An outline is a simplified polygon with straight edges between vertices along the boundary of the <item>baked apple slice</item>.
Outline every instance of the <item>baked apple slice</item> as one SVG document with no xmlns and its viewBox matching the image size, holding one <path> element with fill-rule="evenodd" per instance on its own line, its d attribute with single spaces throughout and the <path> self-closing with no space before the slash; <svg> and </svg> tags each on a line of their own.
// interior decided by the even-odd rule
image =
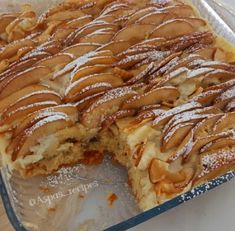
<svg viewBox="0 0 235 231">
<path fill-rule="evenodd" d="M 162 79 L 158 82 L 157 83 L 157 87 L 160 86 L 167 85 L 165 84 L 170 84 L 175 86 L 179 86 L 181 84 L 186 80 L 189 69 L 185 67 L 181 67 L 177 69 L 164 76 L 164 78 L 160 78 Z M 156 80 L 153 80 L 153 84 L 154 82 Z"/>
<path fill-rule="evenodd" d="M 235 100 L 234 99 L 228 103 L 225 108 L 225 111 L 228 112 L 234 112 L 235 110 Z"/>
<path fill-rule="evenodd" d="M 184 158 L 187 160 L 189 160 L 192 155 L 196 153 L 197 154 L 202 153 L 204 148 L 204 147 L 208 147 L 205 145 L 211 144 L 209 143 L 214 142 L 219 139 L 224 138 L 228 138 L 233 136 L 233 130 L 227 130 L 229 131 L 214 134 L 204 137 L 195 140 L 195 141 L 187 150 L 184 154 Z"/>
<path fill-rule="evenodd" d="M 137 24 L 133 24 L 125 27 L 116 34 L 113 39 L 114 41 L 118 41 L 122 40 L 124 41 L 128 41 L 132 44 L 135 44 L 143 40 L 153 31 L 155 27 L 154 25 Z M 140 32 L 141 30 L 141 34 Z"/>
<path fill-rule="evenodd" d="M 66 53 L 74 55 L 75 57 L 79 57 L 84 55 L 88 53 L 97 49 L 100 45 L 100 44 L 83 43 L 80 43 L 73 45 L 65 48 L 65 49 L 60 52 L 62 53 Z"/>
<path fill-rule="evenodd" d="M 214 132 L 225 131 L 229 129 L 231 129 L 235 127 L 235 112 L 230 112 L 228 113 L 227 113 L 218 120 L 215 124 L 213 130 Z"/>
<path fill-rule="evenodd" d="M 130 71 L 125 70 L 117 67 L 116 67 L 112 69 L 112 73 L 116 76 L 117 76 L 123 79 L 123 81 L 126 81 L 132 78 L 133 78 L 134 74 Z"/>
<path fill-rule="evenodd" d="M 85 65 L 89 65 L 89 61 L 90 61 L 96 58 L 96 59 L 101 57 L 96 57 L 96 55 L 99 55 L 95 52 L 92 51 L 85 54 L 69 63 L 63 68 L 57 71 L 55 71 L 52 77 L 53 80 L 65 75 L 69 73 L 72 75 L 80 68 Z M 106 57 L 105 56 L 106 60 L 109 60 L 110 56 Z"/>
<path fill-rule="evenodd" d="M 80 28 L 74 32 L 70 35 L 68 37 L 65 41 L 64 43 L 67 45 L 71 45 L 77 43 L 79 43 L 80 39 L 85 36 L 94 32 L 101 29 L 110 29 L 116 31 L 118 31 L 118 26 L 112 23 L 106 23 L 103 21 L 93 21 L 90 23 L 85 25 L 84 27 Z"/>
<path fill-rule="evenodd" d="M 85 87 L 80 91 L 75 93 L 74 95 L 70 96 L 70 98 L 67 97 L 69 96 L 65 96 L 65 101 L 68 102 L 75 102 L 89 96 L 102 92 L 112 89 L 114 87 L 111 83 L 105 82 L 101 82 L 93 84 L 92 84 Z"/>
<path fill-rule="evenodd" d="M 206 21 L 200 18 L 192 17 L 180 17 L 177 19 L 180 19 L 185 20 L 193 25 L 193 27 L 199 30 L 200 30 L 207 25 Z"/>
<path fill-rule="evenodd" d="M 149 166 L 148 171 L 151 183 L 155 184 L 155 187 L 156 193 L 160 193 L 160 196 L 162 193 L 171 195 L 174 193 L 178 193 L 183 190 L 183 188 L 187 186 L 193 178 L 195 172 L 194 168 L 190 166 L 186 166 L 180 170 L 173 170 L 170 164 L 160 160 L 153 158 Z M 158 191 L 161 190 L 161 192 Z"/>
<path fill-rule="evenodd" d="M 83 16 L 82 16 L 78 18 L 73 19 L 69 21 L 64 24 L 58 26 L 60 27 L 57 28 L 64 29 L 76 29 L 85 25 L 86 24 L 91 22 L 92 20 L 92 16 L 90 15 L 85 15 Z"/>
<path fill-rule="evenodd" d="M 52 107 L 45 108 L 34 112 L 25 117 L 24 119 L 20 121 L 16 127 L 13 132 L 13 137 L 15 137 L 26 129 L 30 127 L 37 122 L 42 119 L 46 117 L 59 114 L 59 115 L 63 115 L 67 116 L 74 122 L 76 122 L 78 119 L 78 111 L 75 105 L 65 104 L 64 105 L 60 105 Z"/>
<path fill-rule="evenodd" d="M 202 104 L 203 105 L 208 105 L 212 104 L 213 100 L 219 95 L 223 92 L 222 91 L 221 89 L 216 89 L 214 90 L 210 90 L 203 92 L 196 96 L 191 99 L 195 101 L 196 101 Z"/>
<path fill-rule="evenodd" d="M 165 179 L 166 175 L 166 174 L 169 170 L 169 164 L 155 158 L 151 161 L 149 168 L 149 175 L 150 179 L 153 184 L 157 183 Z"/>
<path fill-rule="evenodd" d="M 187 122 L 189 123 L 185 123 L 179 124 L 168 130 L 167 133 L 164 133 L 163 136 L 161 150 L 163 152 L 165 152 L 180 145 L 182 141 L 187 135 L 194 126 L 194 123 L 193 123 Z"/>
<path fill-rule="evenodd" d="M 20 98 L 11 104 L 2 112 L 1 119 L 3 119 L 7 117 L 13 112 L 17 110 L 19 108 L 25 107 L 28 105 L 35 103 L 46 101 L 53 101 L 59 104 L 62 102 L 61 96 L 57 93 L 53 91 L 49 90 L 38 90 L 40 91 L 35 91 Z"/>
<path fill-rule="evenodd" d="M 213 85 L 208 87 L 203 91 L 205 92 L 213 90 L 221 90 L 223 92 L 227 90 L 227 89 L 232 87 L 235 86 L 235 79 L 231 79 L 233 80 L 228 80 L 230 81 L 223 82 L 219 84 Z"/>
<path fill-rule="evenodd" d="M 179 5 L 164 7 L 166 8 L 162 8 L 162 10 L 167 12 L 175 14 L 182 17 L 189 17 L 194 16 L 194 12 L 193 8 L 189 5 L 183 4 L 179 4 Z"/>
<path fill-rule="evenodd" d="M 124 87 L 120 87 L 109 91 L 102 96 L 96 101 L 89 106 L 83 114 L 82 117 L 81 122 L 88 127 L 92 128 L 96 128 L 100 126 L 100 124 L 104 118 L 108 115 L 113 113 L 119 110 L 119 109 L 125 100 L 137 94 L 131 87 L 126 86 Z"/>
<path fill-rule="evenodd" d="M 108 15 L 113 15 L 118 14 L 118 15 L 123 11 L 127 9 L 130 9 L 130 6 L 125 2 L 114 1 L 113 3 L 111 0 L 111 3 L 106 5 L 102 11 L 100 13 L 101 16 Z"/>
<path fill-rule="evenodd" d="M 214 54 L 216 50 L 216 48 L 212 46 L 204 46 L 200 47 L 195 49 L 195 50 L 189 52 L 193 54 L 199 55 L 204 58 L 207 59 L 213 59 Z"/>
<path fill-rule="evenodd" d="M 5 14 L 7 13 L 0 15 L 0 34 L 5 32 L 6 29 L 8 25 L 16 19 L 18 15 L 16 14 Z"/>
<path fill-rule="evenodd" d="M 65 10 L 57 12 L 49 16 L 45 19 L 44 23 L 49 23 L 53 21 L 65 21 L 73 19 L 79 18 L 85 15 L 80 9 L 75 9 L 77 10 Z"/>
<path fill-rule="evenodd" d="M 16 75 L 6 78 L 0 82 L 0 98 L 3 98 L 17 91 L 22 88 L 30 85 L 39 83 L 40 81 L 44 79 L 48 79 L 51 72 L 51 71 L 48 67 L 38 66 L 37 67 L 33 67 Z"/>
<path fill-rule="evenodd" d="M 44 101 L 42 102 L 35 103 L 22 107 L 18 108 L 17 110 L 13 111 L 9 114 L 3 119 L 0 119 L 0 126 L 6 125 L 10 125 L 18 123 L 16 122 L 24 118 L 29 114 L 44 108 L 55 106 L 59 105 L 56 103 L 58 102 L 50 101 Z M 1 130 L 4 129 L 3 127 Z"/>
<path fill-rule="evenodd" d="M 74 104 L 78 110 L 80 112 L 81 112 L 85 110 L 94 102 L 103 95 L 105 94 L 105 90 L 104 92 L 100 92 L 89 96 L 82 99 L 78 101 Z"/>
<path fill-rule="evenodd" d="M 172 14 L 167 12 L 161 11 L 163 12 L 156 11 L 154 12 L 152 12 L 146 15 L 145 15 L 137 20 L 136 23 L 141 24 L 152 24 L 156 26 L 160 25 L 164 20 L 167 20 L 178 17 L 174 14 Z"/>
<path fill-rule="evenodd" d="M 31 40 L 26 38 L 25 39 L 17 40 L 13 43 L 11 43 L 7 45 L 0 50 L 0 61 L 4 59 L 9 59 L 13 56 L 16 55 L 19 49 L 25 47 L 35 47 L 35 43 Z"/>
<path fill-rule="evenodd" d="M 165 126 L 163 130 L 163 134 L 166 134 L 175 127 L 181 124 L 188 123 L 195 124 L 201 121 L 209 115 L 205 114 L 200 114 L 193 111 L 187 111 L 179 114 L 174 115 Z M 202 109 L 197 109 L 194 111 L 199 111 Z"/>
<path fill-rule="evenodd" d="M 32 94 L 34 92 L 48 90 L 48 88 L 47 86 L 39 85 L 31 85 L 29 86 L 24 88 L 6 97 L 1 100 L 0 101 L 0 112 L 1 112 L 19 100 L 27 95 Z"/>
<path fill-rule="evenodd" d="M 107 23 L 115 23 L 116 17 L 115 17 L 112 15 L 101 15 L 97 17 L 96 20 L 101 21 L 103 21 Z"/>
<path fill-rule="evenodd" d="M 218 69 L 217 69 L 213 71 L 208 73 L 209 74 L 206 74 L 202 81 L 202 86 L 205 87 L 213 85 L 214 83 L 218 83 L 230 80 L 234 78 L 235 74 L 234 72 L 227 71 Z"/>
<path fill-rule="evenodd" d="M 110 50 L 115 56 L 124 51 L 128 49 L 131 45 L 131 43 L 127 41 L 111 41 L 110 43 L 106 44 L 105 44 L 96 50 L 99 51 L 106 50 Z"/>
<path fill-rule="evenodd" d="M 173 63 L 168 63 L 170 64 L 169 67 L 165 67 L 166 70 L 165 70 L 164 74 L 169 74 L 169 73 L 174 71 L 180 68 L 187 67 L 187 69 L 189 64 L 198 60 L 203 60 L 201 56 L 197 55 L 196 55 L 192 54 L 194 55 L 189 55 L 184 58 L 176 60 L 177 61 L 173 60 Z"/>
<path fill-rule="evenodd" d="M 111 114 L 104 118 L 101 124 L 101 128 L 104 129 L 108 128 L 114 123 L 115 123 L 116 120 L 132 116 L 136 113 L 136 110 L 132 109 L 123 109 L 125 110 L 120 110 L 115 113 Z"/>
<path fill-rule="evenodd" d="M 169 20 L 161 24 L 153 30 L 149 38 L 162 37 L 169 39 L 172 39 L 189 34 L 190 34 L 196 31 L 196 30 L 192 24 L 186 20 L 184 19 L 171 19 L 173 20 Z"/>
<path fill-rule="evenodd" d="M 128 69 L 134 66 L 147 59 L 148 59 L 151 54 L 147 52 L 143 52 L 145 53 L 135 54 L 137 55 L 132 55 L 122 59 L 116 63 L 116 67 L 123 69 Z"/>
<path fill-rule="evenodd" d="M 65 101 L 68 102 L 81 99 L 85 93 L 89 92 L 89 90 L 93 93 L 95 87 L 95 89 L 101 89 L 98 91 L 102 91 L 108 88 L 110 88 L 110 86 L 117 87 L 122 85 L 123 83 L 122 79 L 116 76 L 111 73 L 100 73 L 98 74 L 94 74 L 89 76 L 85 76 L 72 83 L 66 90 L 65 95 Z M 100 85 L 99 83 L 108 83 L 105 85 L 103 84 Z M 110 84 L 110 85 L 106 85 L 108 84 Z M 98 93 L 96 92 L 94 92 L 94 93 Z"/>
<path fill-rule="evenodd" d="M 113 37 L 115 33 L 115 31 L 108 29 L 101 29 L 99 30 L 98 30 L 81 38 L 80 41 L 82 43 L 94 43 L 105 44 L 109 42 L 110 42 Z"/>
<path fill-rule="evenodd" d="M 14 74 L 15 75 L 30 68 L 38 62 L 38 60 L 43 59 L 49 56 L 51 54 L 44 52 L 39 56 L 38 57 L 34 57 L 27 59 L 22 59 L 9 65 L 7 69 L 3 72 L 0 75 L 0 81 Z"/>
<path fill-rule="evenodd" d="M 30 148 L 37 144 L 42 137 L 48 136 L 68 127 L 72 126 L 74 123 L 66 116 L 56 114 L 58 115 L 53 115 L 45 118 L 36 123 L 31 127 L 28 128 L 18 135 L 17 139 L 13 140 L 13 142 L 8 146 L 7 150 L 12 152 L 12 159 L 14 162 L 17 158 L 24 157 L 31 153 Z M 15 140 L 18 142 L 14 142 Z"/>
<path fill-rule="evenodd" d="M 195 126 L 194 133 L 194 137 L 197 138 L 204 137 L 208 136 L 208 135 L 213 133 L 213 130 L 216 123 L 223 115 L 222 113 L 220 114 L 212 115 L 208 115 L 206 118 L 201 121 Z"/>
<path fill-rule="evenodd" d="M 178 88 L 170 87 L 163 87 L 159 88 L 155 88 L 155 89 L 143 94 L 134 96 L 123 103 L 122 109 L 137 109 L 144 106 L 149 105 L 155 104 L 157 103 L 161 103 L 165 101 L 168 102 L 175 101 L 179 96 L 180 95 L 177 89 Z"/>
<path fill-rule="evenodd" d="M 80 66 L 78 67 L 81 68 L 85 66 L 98 65 L 98 64 L 103 65 L 101 64 L 106 65 L 111 65 L 115 63 L 117 61 L 115 57 L 110 55 L 111 56 L 95 56 L 87 60 L 87 62 L 86 62 Z"/>
<path fill-rule="evenodd" d="M 158 127 L 163 126 L 167 123 L 169 122 L 172 117 L 181 113 L 198 109 L 202 107 L 201 104 L 193 101 L 192 102 L 184 104 L 181 105 L 167 111 L 165 111 L 157 116 L 156 117 L 153 122 L 152 125 L 157 128 Z"/>
<path fill-rule="evenodd" d="M 215 150 L 208 152 L 206 152 L 200 155 L 200 162 L 201 170 L 197 177 L 195 178 L 194 182 L 197 186 L 201 182 L 207 180 L 213 179 L 217 176 L 229 171 L 230 170 L 234 169 L 235 153 L 235 151 L 234 146 L 233 148 L 227 149 Z"/>
<path fill-rule="evenodd" d="M 220 108 L 224 108 L 228 102 L 234 99 L 235 97 L 235 86 L 233 86 L 229 88 L 223 92 L 218 96 L 216 97 L 214 101 L 214 105 Z"/>
<path fill-rule="evenodd" d="M 203 149 L 203 152 L 209 152 L 222 149 L 230 148 L 234 147 L 235 143 L 235 141 L 234 137 L 227 137 L 229 138 L 224 138 L 218 139 L 205 146 Z"/>
<path fill-rule="evenodd" d="M 65 67 L 64 66 L 72 61 L 74 57 L 73 55 L 64 53 L 65 54 L 61 53 L 54 55 L 41 60 L 34 65 L 43 66 L 45 66 L 51 69 L 52 70 L 57 70 L 59 68 Z"/>
<path fill-rule="evenodd" d="M 149 7 L 146 7 L 137 11 L 131 15 L 126 23 L 126 25 L 130 25 L 133 24 L 139 20 L 137 19 L 139 19 L 145 16 L 158 10 L 157 7 L 151 6 L 147 6 Z"/>
<path fill-rule="evenodd" d="M 98 65 L 90 66 L 85 66 L 77 70 L 77 71 L 72 77 L 71 82 L 74 82 L 79 79 L 85 76 L 94 75 L 92 74 L 97 74 L 111 67 L 110 65 L 102 64 L 96 64 Z"/>
</svg>

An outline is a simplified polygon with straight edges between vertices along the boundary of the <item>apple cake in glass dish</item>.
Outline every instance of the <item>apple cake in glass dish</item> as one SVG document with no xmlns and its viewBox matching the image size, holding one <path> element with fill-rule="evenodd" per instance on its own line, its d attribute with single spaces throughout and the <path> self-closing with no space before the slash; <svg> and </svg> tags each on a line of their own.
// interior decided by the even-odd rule
<svg viewBox="0 0 235 231">
<path fill-rule="evenodd" d="M 2 164 L 26 177 L 49 174 L 63 166 L 77 163 L 92 164 L 101 164 L 104 153 L 112 154 L 114 160 L 127 167 L 131 187 L 141 209 L 146 210 L 187 191 L 230 170 L 235 168 L 235 52 L 234 47 L 214 32 L 193 6 L 182 0 L 110 0 L 84 1 L 75 0 L 62 2 L 38 16 L 30 5 L 24 5 L 20 11 L 0 15 L 0 143 Z"/>
</svg>

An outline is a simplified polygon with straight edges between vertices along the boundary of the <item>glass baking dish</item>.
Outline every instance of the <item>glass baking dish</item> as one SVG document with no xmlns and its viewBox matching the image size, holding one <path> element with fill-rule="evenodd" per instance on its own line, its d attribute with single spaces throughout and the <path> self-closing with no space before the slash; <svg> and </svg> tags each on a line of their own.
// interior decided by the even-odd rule
<svg viewBox="0 0 235 231">
<path fill-rule="evenodd" d="M 108 155 L 101 166 L 85 166 L 80 164 L 70 167 L 66 167 L 62 168 L 52 175 L 43 177 L 35 177 L 31 179 L 23 179 L 16 173 L 10 174 L 7 168 L 2 168 L 0 176 L 0 191 L 2 198 L 8 217 L 16 231 L 54 231 L 101 230 L 125 230 L 143 222 L 193 198 L 211 189 L 232 179 L 235 175 L 235 171 L 231 171 L 222 176 L 215 179 L 150 210 L 143 212 L 139 210 L 127 181 L 128 181 L 126 170 L 122 167 L 113 163 Z M 197 8 L 203 17 L 206 18 L 216 33 L 222 36 L 235 45 L 235 15 L 221 4 L 214 0 L 192 0 L 193 5 Z M 6 6 L 1 0 L 0 5 L 0 9 L 7 9 L 13 7 L 10 0 Z M 116 200 L 112 203 L 108 198 L 111 195 L 117 195 Z M 21 4 L 28 1 L 20 0 L 15 2 Z M 56 1 L 49 1 L 49 5 Z M 37 4 L 40 1 L 33 1 Z"/>
</svg>

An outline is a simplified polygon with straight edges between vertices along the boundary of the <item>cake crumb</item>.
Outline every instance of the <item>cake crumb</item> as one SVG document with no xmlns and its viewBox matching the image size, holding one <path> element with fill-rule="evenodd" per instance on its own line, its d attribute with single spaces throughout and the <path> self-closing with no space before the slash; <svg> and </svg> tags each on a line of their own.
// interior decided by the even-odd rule
<svg viewBox="0 0 235 231">
<path fill-rule="evenodd" d="M 52 208 L 48 208 L 48 212 L 56 212 L 56 208 L 54 207 L 50 207 Z"/>
<path fill-rule="evenodd" d="M 44 193 L 49 193 L 50 190 L 49 187 L 45 186 L 40 186 L 39 189 L 41 191 Z"/>
<path fill-rule="evenodd" d="M 84 199 L 85 197 L 85 195 L 83 194 L 79 194 L 79 198 Z"/>
<path fill-rule="evenodd" d="M 98 165 L 102 163 L 103 161 L 103 153 L 100 152 L 95 150 L 88 150 L 90 151 L 85 151 L 84 155 L 85 159 L 83 160 L 82 161 L 83 164 L 88 165 Z"/>
<path fill-rule="evenodd" d="M 112 206 L 114 202 L 118 199 L 118 196 L 114 193 L 112 192 L 108 194 L 107 199 L 109 206 Z"/>
</svg>

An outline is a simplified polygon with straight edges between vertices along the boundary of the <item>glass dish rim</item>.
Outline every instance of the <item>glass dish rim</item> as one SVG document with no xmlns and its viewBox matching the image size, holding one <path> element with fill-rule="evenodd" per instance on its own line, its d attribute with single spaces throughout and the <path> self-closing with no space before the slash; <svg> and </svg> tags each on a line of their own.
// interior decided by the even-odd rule
<svg viewBox="0 0 235 231">
<path fill-rule="evenodd" d="M 141 213 L 128 219 L 123 221 L 108 228 L 104 231 L 115 231 L 126 230 L 131 228 L 150 219 L 163 213 L 179 205 L 197 197 L 217 187 L 222 184 L 227 182 L 231 180 L 235 177 L 235 170 L 233 170 L 228 172 L 223 175 L 216 178 L 195 188 L 164 203 L 151 209 Z M 13 205 L 12 207 L 11 201 L 7 192 L 7 188 L 3 180 L 2 174 L 0 172 L 0 192 L 5 210 L 9 220 L 15 229 L 17 231 L 28 231 L 19 220 L 14 212 Z"/>
<path fill-rule="evenodd" d="M 126 230 L 146 221 L 165 212 L 187 201 L 197 197 L 204 193 L 213 189 L 224 183 L 225 183 L 231 180 L 235 177 L 235 170 L 233 170 L 228 172 L 221 176 L 219 176 L 214 179 L 203 184 L 166 202 L 151 209 L 140 213 L 130 218 L 112 226 L 104 230 L 107 231 L 115 231 Z M 5 210 L 8 218 L 13 227 L 17 231 L 28 231 L 20 221 L 16 215 L 12 204 L 11 200 L 7 191 L 7 187 L 4 181 L 2 173 L 0 168 L 0 193 Z M 228 29 L 233 31 L 231 28 L 218 13 L 217 11 L 213 9 L 209 3 L 204 0 L 197 0 L 204 3 L 215 16 L 228 27 Z M 230 14 L 234 17 L 235 13 L 229 9 L 222 3 L 216 0 L 209 0 Z M 189 2 L 193 2 L 193 0 L 189 0 Z"/>
</svg>

